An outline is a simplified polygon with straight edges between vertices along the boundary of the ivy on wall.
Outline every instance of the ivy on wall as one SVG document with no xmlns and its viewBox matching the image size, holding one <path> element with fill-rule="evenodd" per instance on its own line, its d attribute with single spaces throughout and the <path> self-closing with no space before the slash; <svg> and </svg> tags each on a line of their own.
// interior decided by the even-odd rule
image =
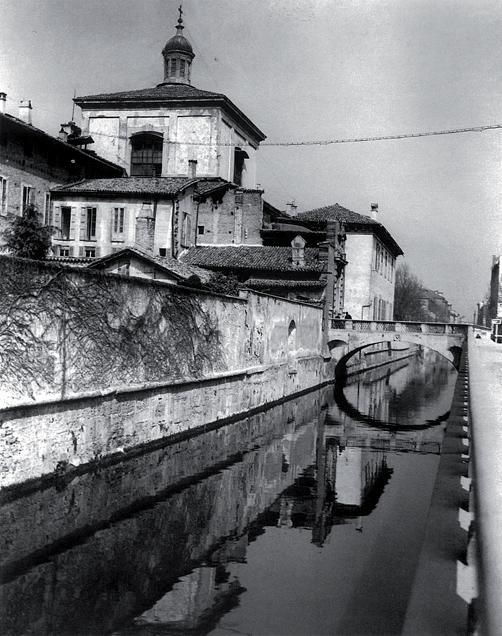
<svg viewBox="0 0 502 636">
<path fill-rule="evenodd" d="M 0 377 L 3 394 L 34 399 L 42 393 L 59 396 L 132 384 L 199 377 L 216 370 L 225 370 L 225 360 L 217 318 L 199 296 L 172 288 L 143 284 L 93 272 L 71 270 L 8 257 L 0 257 Z"/>
</svg>

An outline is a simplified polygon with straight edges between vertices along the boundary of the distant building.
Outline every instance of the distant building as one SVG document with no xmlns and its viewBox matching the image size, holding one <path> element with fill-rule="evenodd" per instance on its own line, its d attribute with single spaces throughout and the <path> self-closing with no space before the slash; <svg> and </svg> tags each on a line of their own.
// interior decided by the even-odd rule
<svg viewBox="0 0 502 636">
<path fill-rule="evenodd" d="M 492 329 L 492 338 L 497 342 L 502 342 L 502 280 L 501 257 L 494 255 L 492 259 L 489 294 L 487 298 L 482 302 L 478 303 L 475 321 L 479 326 L 483 326 Z"/>
<path fill-rule="evenodd" d="M 164 80 L 156 86 L 151 88 L 77 97 L 74 101 L 81 108 L 84 134 L 93 137 L 98 153 L 121 166 L 131 176 L 197 176 L 218 177 L 246 188 L 256 189 L 256 153 L 265 136 L 249 118 L 225 95 L 199 89 L 191 85 L 191 66 L 195 56 L 191 45 L 183 35 L 183 21 L 180 13 L 175 35 L 167 42 L 162 52 L 164 60 Z"/>
<path fill-rule="evenodd" d="M 452 310 L 451 305 L 443 295 L 441 292 L 423 288 L 420 298 L 423 320 L 430 322 L 437 322 L 448 323 L 452 321 Z"/>
<path fill-rule="evenodd" d="M 98 177 L 117 177 L 123 175 L 123 170 L 116 165 L 80 147 L 76 134 L 72 139 L 72 143 L 54 137 L 32 125 L 31 120 L 32 107 L 29 101 L 22 101 L 19 111 L 19 118 L 5 113 L 6 93 L 0 93 L 0 231 L 6 227 L 8 215 L 21 215 L 27 204 L 34 204 L 47 220 L 50 212 L 50 189 L 58 185 L 80 179 Z M 85 148 L 93 140 L 87 139 L 81 146 Z"/>
<path fill-rule="evenodd" d="M 292 234 L 300 233 L 310 247 L 325 239 L 327 221 L 337 221 L 344 224 L 346 235 L 345 249 L 347 264 L 345 270 L 344 309 L 355 319 L 393 320 L 393 314 L 396 258 L 403 253 L 400 247 L 383 225 L 374 218 L 359 214 L 337 204 L 299 213 L 290 209 L 294 215 L 275 216 L 262 231 L 264 245 L 281 244 L 287 242 Z M 379 206 L 372 204 L 372 213 L 375 218 Z"/>
</svg>

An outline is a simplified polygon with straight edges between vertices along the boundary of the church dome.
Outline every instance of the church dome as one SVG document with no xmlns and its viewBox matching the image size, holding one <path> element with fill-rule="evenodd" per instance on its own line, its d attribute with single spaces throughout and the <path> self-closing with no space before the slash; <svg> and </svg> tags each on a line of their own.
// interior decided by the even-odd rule
<svg viewBox="0 0 502 636">
<path fill-rule="evenodd" d="M 193 57 L 194 55 L 192 47 L 188 40 L 182 35 L 177 33 L 167 42 L 162 52 L 164 54 L 174 52 L 179 52 L 188 54 Z"/>
<path fill-rule="evenodd" d="M 163 84 L 190 84 L 191 68 L 192 61 L 195 56 L 191 45 L 187 39 L 183 36 L 183 29 L 184 29 L 182 16 L 183 12 L 180 4 L 179 11 L 179 17 L 175 35 L 169 39 L 162 51 L 162 55 L 164 59 L 164 80 Z"/>
</svg>

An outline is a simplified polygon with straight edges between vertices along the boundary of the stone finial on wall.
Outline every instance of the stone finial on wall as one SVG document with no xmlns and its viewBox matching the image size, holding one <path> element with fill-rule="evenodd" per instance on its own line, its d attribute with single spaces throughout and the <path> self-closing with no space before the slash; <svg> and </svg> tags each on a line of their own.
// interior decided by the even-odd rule
<svg viewBox="0 0 502 636">
<path fill-rule="evenodd" d="M 291 242 L 292 250 L 292 262 L 293 266 L 298 267 L 303 267 L 305 264 L 305 248 L 306 242 L 301 235 L 297 235 Z"/>
</svg>

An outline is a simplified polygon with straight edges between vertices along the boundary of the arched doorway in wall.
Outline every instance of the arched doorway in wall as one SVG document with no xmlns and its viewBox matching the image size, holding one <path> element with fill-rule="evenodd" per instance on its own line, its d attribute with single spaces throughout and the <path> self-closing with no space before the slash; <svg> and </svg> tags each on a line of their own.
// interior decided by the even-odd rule
<svg viewBox="0 0 502 636">
<path fill-rule="evenodd" d="M 287 342 L 288 346 L 287 347 L 288 358 L 292 358 L 295 356 L 297 347 L 296 340 L 296 324 L 294 320 L 291 320 L 288 327 L 288 338 Z"/>
</svg>

